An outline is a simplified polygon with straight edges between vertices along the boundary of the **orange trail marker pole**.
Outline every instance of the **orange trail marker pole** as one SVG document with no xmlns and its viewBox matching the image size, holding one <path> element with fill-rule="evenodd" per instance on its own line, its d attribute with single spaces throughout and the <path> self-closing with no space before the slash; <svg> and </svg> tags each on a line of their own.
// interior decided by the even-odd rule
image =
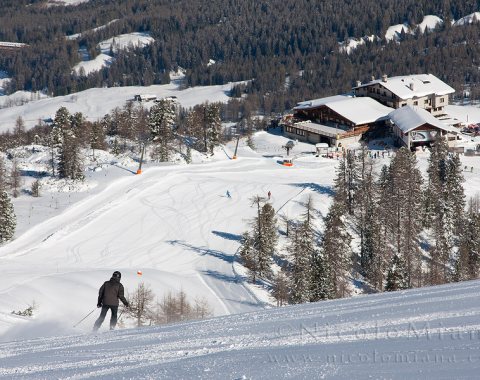
<svg viewBox="0 0 480 380">
<path fill-rule="evenodd" d="M 145 149 L 145 143 L 142 148 L 140 161 L 139 166 L 139 167 L 136 173 L 137 175 L 142 173 L 142 166 L 143 160 Z"/>
</svg>

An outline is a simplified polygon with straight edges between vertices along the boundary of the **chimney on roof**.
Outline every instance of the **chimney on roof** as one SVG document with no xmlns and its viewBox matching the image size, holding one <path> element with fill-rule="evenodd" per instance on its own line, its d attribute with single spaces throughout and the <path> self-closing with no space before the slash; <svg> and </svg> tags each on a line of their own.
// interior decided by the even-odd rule
<svg viewBox="0 0 480 380">
<path fill-rule="evenodd" d="M 414 90 L 414 83 L 412 82 L 410 82 L 409 87 L 413 92 Z"/>
<path fill-rule="evenodd" d="M 375 81 L 375 77 L 373 74 L 371 77 L 372 82 L 373 81 Z"/>
<path fill-rule="evenodd" d="M 362 84 L 360 80 L 357 80 L 356 83 L 356 87 L 362 86 L 360 85 Z"/>
<path fill-rule="evenodd" d="M 382 80 L 383 82 L 387 82 L 387 75 L 385 74 L 382 75 Z"/>
</svg>

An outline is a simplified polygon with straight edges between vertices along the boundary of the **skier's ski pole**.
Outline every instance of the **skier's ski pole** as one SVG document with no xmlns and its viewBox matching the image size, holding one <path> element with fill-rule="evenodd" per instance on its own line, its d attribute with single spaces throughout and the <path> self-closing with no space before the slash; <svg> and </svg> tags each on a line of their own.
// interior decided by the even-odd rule
<svg viewBox="0 0 480 380">
<path fill-rule="evenodd" d="M 126 308 L 125 306 L 123 309 L 122 307 L 122 310 L 117 319 L 120 320 L 120 319 L 124 312 Z"/>
<path fill-rule="evenodd" d="M 76 327 L 88 317 L 98 308 L 96 308 L 94 309 L 86 315 L 86 316 L 73 326 L 74 327 Z"/>
</svg>

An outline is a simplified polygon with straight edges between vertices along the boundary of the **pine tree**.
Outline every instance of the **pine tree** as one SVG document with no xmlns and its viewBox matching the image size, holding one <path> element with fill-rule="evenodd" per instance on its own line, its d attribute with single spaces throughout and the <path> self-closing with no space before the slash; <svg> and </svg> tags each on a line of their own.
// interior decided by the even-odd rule
<svg viewBox="0 0 480 380">
<path fill-rule="evenodd" d="M 173 129 L 176 123 L 176 119 L 175 106 L 172 100 L 168 99 L 162 99 L 151 108 L 148 125 L 149 125 L 151 140 L 159 145 L 159 150 L 158 152 L 160 161 L 164 162 L 169 160 L 172 147 L 171 146 L 174 139 L 174 131 Z"/>
<path fill-rule="evenodd" d="M 351 258 L 352 254 L 350 245 L 351 241 L 351 237 L 347 230 L 347 227 L 344 220 L 344 210 L 342 205 L 338 203 L 334 200 L 325 219 L 325 228 L 321 244 L 321 251 L 326 259 L 331 269 L 331 277 L 329 281 L 332 285 L 335 298 L 341 298 L 349 295 L 348 284 L 349 273 L 352 266 Z"/>
<path fill-rule="evenodd" d="M 348 183 L 346 161 L 345 157 L 340 160 L 336 169 L 336 176 L 334 180 L 334 200 L 337 204 L 340 207 L 346 212 L 348 209 L 348 196 L 349 198 L 348 189 Z"/>
<path fill-rule="evenodd" d="M 286 250 L 292 258 L 292 262 L 290 276 L 290 287 L 291 303 L 298 304 L 308 302 L 311 298 L 310 290 L 312 281 L 310 275 L 310 261 L 309 252 L 304 250 L 305 246 L 303 239 L 305 231 L 302 232 L 301 227 L 295 227 L 290 239 L 290 243 Z"/>
<path fill-rule="evenodd" d="M 15 230 L 16 226 L 16 217 L 14 211 L 13 205 L 7 193 L 4 189 L 0 188 L 0 243 L 6 242 L 11 239 L 14 235 Z"/>
<path fill-rule="evenodd" d="M 277 220 L 275 216 L 275 211 L 270 203 L 265 203 L 262 208 L 260 216 L 261 218 L 262 235 L 257 238 L 261 239 L 258 246 L 259 256 L 259 271 L 262 276 L 267 275 L 270 271 L 271 257 L 272 259 L 278 239 L 277 230 Z"/>
<path fill-rule="evenodd" d="M 465 217 L 463 228 L 459 236 L 458 252 L 455 261 L 455 267 L 453 279 L 456 281 L 470 280 L 478 278 L 480 274 L 480 212 L 477 205 L 474 207 L 471 206 Z"/>
<path fill-rule="evenodd" d="M 441 284 L 450 280 L 450 264 L 454 257 L 454 248 L 457 240 L 456 236 L 461 230 L 464 217 L 465 199 L 464 190 L 462 185 L 463 177 L 461 170 L 461 163 L 458 155 L 449 156 L 447 144 L 444 139 L 439 138 L 432 149 L 428 169 L 428 184 L 425 192 L 427 219 L 427 226 L 431 227 L 431 234 L 434 242 L 430 249 L 429 278 L 430 284 Z"/>
<path fill-rule="evenodd" d="M 458 153 L 450 156 L 447 162 L 447 177 L 445 183 L 446 187 L 445 191 L 446 195 L 446 209 L 448 221 L 447 223 L 453 234 L 458 235 L 461 229 L 465 211 L 466 201 L 465 193 L 463 185 L 464 179 L 462 172 L 462 165 Z"/>
<path fill-rule="evenodd" d="M 13 197 L 16 198 L 20 195 L 20 190 L 22 182 L 21 172 L 17 161 L 15 160 L 14 159 L 10 174 L 10 186 L 12 190 Z"/>
<path fill-rule="evenodd" d="M 314 302 L 316 301 L 335 298 L 335 290 L 332 281 L 332 270 L 331 265 L 324 253 L 324 252 L 316 248 L 312 253 L 310 265 L 311 265 L 311 280 L 310 301 Z"/>
<path fill-rule="evenodd" d="M 39 197 L 40 195 L 40 181 L 41 180 L 37 179 L 33 182 L 32 181 L 31 189 L 31 193 L 33 197 Z"/>
<path fill-rule="evenodd" d="M 261 205 L 264 201 L 264 199 L 257 195 L 251 199 L 252 205 L 257 207 L 257 215 L 252 222 L 253 228 L 252 235 L 254 251 L 256 255 L 256 267 L 260 276 L 269 276 L 271 260 L 278 239 L 277 234 L 275 212 L 272 206 L 268 203 Z"/>
<path fill-rule="evenodd" d="M 79 142 L 74 133 L 71 129 L 63 129 L 62 143 L 59 149 L 58 172 L 60 178 L 68 178 L 74 180 L 82 180 L 84 177 L 84 171 L 82 159 L 80 156 L 80 149 Z"/>
<path fill-rule="evenodd" d="M 289 283 L 288 276 L 286 272 L 286 268 L 282 267 L 282 269 L 275 275 L 272 295 L 274 296 L 277 301 L 277 306 L 282 306 L 288 303 L 289 297 Z"/>
<path fill-rule="evenodd" d="M 89 132 L 89 136 L 88 140 L 92 151 L 93 158 L 95 158 L 95 149 L 102 150 L 106 149 L 106 144 L 105 140 L 106 138 L 104 126 L 99 122 L 95 122 L 91 124 Z M 114 141 L 118 144 L 116 137 Z"/>
<path fill-rule="evenodd" d="M 208 144 L 208 150 L 210 154 L 213 154 L 214 148 L 221 144 L 221 139 L 220 135 L 221 131 L 221 125 L 220 108 L 218 104 L 211 104 L 206 107 L 206 112 L 205 123 L 206 133 Z"/>
<path fill-rule="evenodd" d="M 393 291 L 405 289 L 409 288 L 409 283 L 407 270 L 405 262 L 399 255 L 395 254 L 392 261 L 391 265 L 388 271 L 386 282 L 385 291 Z"/>
<path fill-rule="evenodd" d="M 4 160 L 2 154 L 0 154 L 0 191 L 6 189 L 7 183 L 7 174 Z"/>
<path fill-rule="evenodd" d="M 359 180 L 358 173 L 359 168 L 357 166 L 355 154 L 353 150 L 348 150 L 346 154 L 346 173 L 347 207 L 349 215 L 354 215 L 356 193 L 358 188 L 358 184 Z"/>
<path fill-rule="evenodd" d="M 258 275 L 258 270 L 257 255 L 254 248 L 253 244 L 253 240 L 249 233 L 245 232 L 242 236 L 241 242 L 241 246 L 239 252 L 240 257 L 243 263 L 248 270 L 253 283 L 255 283 Z"/>
<path fill-rule="evenodd" d="M 396 255 L 404 259 L 408 274 L 407 282 L 409 287 L 417 286 L 421 286 L 421 256 L 419 248 L 419 236 L 422 230 L 422 177 L 417 165 L 415 155 L 405 148 L 401 148 L 397 153 L 390 165 L 388 180 L 388 186 L 391 191 L 390 198 L 391 221 L 389 227 L 393 245 L 395 248 Z"/>
<path fill-rule="evenodd" d="M 376 183 L 376 188 L 378 189 L 375 214 L 375 218 L 377 223 L 373 225 L 374 228 L 378 227 L 378 241 L 371 243 L 375 244 L 379 250 L 377 255 L 373 260 L 367 276 L 377 289 L 383 290 L 383 288 L 388 269 L 393 259 L 393 246 L 390 239 L 390 232 L 392 229 L 392 219 L 391 215 L 392 209 L 391 204 L 392 182 L 390 179 L 390 170 L 388 166 L 384 165 L 381 170 L 379 177 Z M 373 235 L 377 235 L 373 230 Z"/>
<path fill-rule="evenodd" d="M 356 211 L 356 226 L 360 236 L 360 264 L 366 277 L 375 288 L 382 290 L 383 278 L 381 274 L 383 270 L 383 252 L 382 239 L 380 226 L 378 220 L 379 215 L 377 202 L 379 198 L 377 188 L 373 176 L 373 162 L 368 157 L 364 149 L 360 157 L 362 165 L 358 165 L 358 188 L 355 195 Z"/>
</svg>

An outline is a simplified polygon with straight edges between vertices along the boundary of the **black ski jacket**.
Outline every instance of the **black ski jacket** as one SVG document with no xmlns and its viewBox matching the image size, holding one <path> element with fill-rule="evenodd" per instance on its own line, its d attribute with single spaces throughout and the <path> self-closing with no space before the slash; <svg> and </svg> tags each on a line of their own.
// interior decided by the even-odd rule
<svg viewBox="0 0 480 380">
<path fill-rule="evenodd" d="M 120 281 L 112 277 L 109 281 L 107 281 L 100 287 L 99 292 L 98 300 L 97 304 L 105 306 L 119 306 L 119 298 L 125 306 L 128 306 L 128 302 L 124 296 L 124 288 Z"/>
</svg>

